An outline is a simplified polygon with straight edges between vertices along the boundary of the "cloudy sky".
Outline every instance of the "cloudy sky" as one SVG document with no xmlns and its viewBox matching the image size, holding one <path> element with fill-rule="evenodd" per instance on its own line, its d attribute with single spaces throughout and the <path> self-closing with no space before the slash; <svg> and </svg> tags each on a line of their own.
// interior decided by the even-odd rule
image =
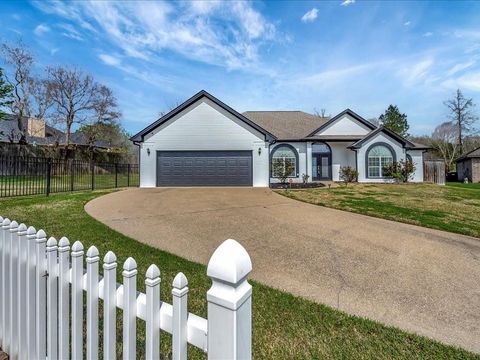
<svg viewBox="0 0 480 360">
<path fill-rule="evenodd" d="M 301 110 L 309 112 L 323 108 L 332 116 L 348 107 L 367 118 L 376 117 L 392 102 L 407 114 L 413 134 L 430 133 L 435 125 L 445 120 L 446 112 L 442 103 L 458 87 L 480 104 L 480 2 L 454 1 L 412 2 L 340 0 L 328 1 L 203 2 L 199 1 L 159 2 L 108 2 L 104 1 L 54 2 L 0 1 L 0 41 L 16 41 L 20 36 L 36 55 L 38 71 L 49 65 L 62 64 L 80 67 L 114 89 L 123 113 L 123 125 L 132 134 L 155 120 L 160 113 L 185 100 L 201 89 L 205 89 L 239 111 L 254 110 Z"/>
</svg>

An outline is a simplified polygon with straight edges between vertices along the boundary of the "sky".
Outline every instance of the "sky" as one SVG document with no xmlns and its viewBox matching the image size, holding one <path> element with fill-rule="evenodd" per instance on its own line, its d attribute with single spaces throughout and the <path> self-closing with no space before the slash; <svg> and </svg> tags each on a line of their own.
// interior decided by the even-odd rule
<svg viewBox="0 0 480 360">
<path fill-rule="evenodd" d="M 160 113 L 168 110 L 204 89 L 238 111 L 257 110 L 300 110 L 312 113 L 323 108 L 327 114 L 334 115 L 348 107 L 366 118 L 378 117 L 390 104 L 396 104 L 408 117 L 411 135 L 430 134 L 435 126 L 446 120 L 447 114 L 443 101 L 451 97 L 458 87 L 480 105 L 480 1 L 398 1 L 335 0 L 331 1 L 289 1 L 221 2 L 217 1 L 135 2 L 80 1 L 76 2 L 39 2 L 0 1 L 0 41 L 14 42 L 21 38 L 31 49 L 36 59 L 36 71 L 40 73 L 46 66 L 65 65 L 82 69 L 113 89 L 122 112 L 122 124 L 129 133 L 134 134 L 157 119 Z"/>
</svg>

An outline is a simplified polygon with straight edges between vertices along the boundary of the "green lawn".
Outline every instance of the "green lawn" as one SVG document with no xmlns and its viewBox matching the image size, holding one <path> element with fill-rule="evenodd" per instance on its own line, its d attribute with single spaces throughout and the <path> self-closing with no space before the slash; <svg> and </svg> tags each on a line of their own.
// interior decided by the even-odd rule
<svg viewBox="0 0 480 360">
<path fill-rule="evenodd" d="M 393 328 L 384 326 L 378 323 L 346 314 L 328 307 L 289 294 L 252 281 L 253 289 L 253 350 L 255 359 L 404 359 L 408 358 L 425 359 L 480 359 L 480 356 Z M 171 283 L 176 273 L 183 271 L 189 279 L 189 310 L 206 318 L 206 292 L 211 284 L 206 274 L 206 267 L 140 243 L 116 232 L 88 216 L 83 209 L 85 203 L 105 192 L 59 194 L 48 197 L 27 197 L 4 199 L 0 200 L 0 214 L 46 231 L 48 236 L 67 236 L 72 243 L 76 240 L 81 240 L 86 247 L 93 245 L 97 246 L 102 256 L 110 249 L 117 254 L 120 263 L 118 273 L 120 274 L 121 264 L 129 256 L 136 258 L 139 268 L 138 287 L 140 291 L 144 291 L 144 275 L 151 262 L 159 265 L 162 275 L 161 295 L 164 300 L 171 302 Z M 138 357 L 143 359 L 144 324 L 139 320 L 138 349 Z M 170 357 L 170 335 L 162 335 L 162 355 Z M 195 359 L 207 358 L 201 351 L 190 347 L 190 358 Z M 121 326 L 117 334 L 121 341 Z"/>
<path fill-rule="evenodd" d="M 332 188 L 325 188 L 279 191 L 279 193 L 294 199 L 310 203 L 397 221 L 473 236 L 480 237 L 480 184 L 448 183 L 445 187 L 431 184 L 352 184 L 347 186 L 343 185 Z"/>
</svg>

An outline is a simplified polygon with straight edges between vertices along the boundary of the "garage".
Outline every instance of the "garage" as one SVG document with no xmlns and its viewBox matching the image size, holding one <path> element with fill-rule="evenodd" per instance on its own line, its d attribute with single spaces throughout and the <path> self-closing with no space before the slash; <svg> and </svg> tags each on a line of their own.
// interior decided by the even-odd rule
<svg viewBox="0 0 480 360">
<path fill-rule="evenodd" d="M 252 151 L 157 151 L 157 186 L 252 186 Z"/>
</svg>

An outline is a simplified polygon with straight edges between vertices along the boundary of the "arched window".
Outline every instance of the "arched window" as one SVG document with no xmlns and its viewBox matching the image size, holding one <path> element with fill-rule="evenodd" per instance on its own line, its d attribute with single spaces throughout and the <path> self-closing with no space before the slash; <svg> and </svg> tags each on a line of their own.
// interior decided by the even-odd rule
<svg viewBox="0 0 480 360">
<path fill-rule="evenodd" d="M 413 160 L 410 154 L 407 154 L 406 156 L 406 160 L 413 164 Z"/>
<path fill-rule="evenodd" d="M 375 144 L 370 147 L 367 152 L 367 173 L 369 178 L 381 178 L 385 177 L 383 173 L 383 168 L 388 165 L 395 161 L 395 154 L 391 146 L 387 144 L 382 143 L 380 144 Z"/>
<path fill-rule="evenodd" d="M 275 147 L 271 156 L 271 161 L 272 177 L 281 177 L 282 173 L 286 172 L 287 164 L 292 164 L 290 173 L 284 175 L 288 177 L 296 177 L 298 173 L 298 154 L 294 147 L 288 144 L 282 144 Z M 283 166 L 277 166 L 277 164 L 281 164 Z"/>
</svg>

